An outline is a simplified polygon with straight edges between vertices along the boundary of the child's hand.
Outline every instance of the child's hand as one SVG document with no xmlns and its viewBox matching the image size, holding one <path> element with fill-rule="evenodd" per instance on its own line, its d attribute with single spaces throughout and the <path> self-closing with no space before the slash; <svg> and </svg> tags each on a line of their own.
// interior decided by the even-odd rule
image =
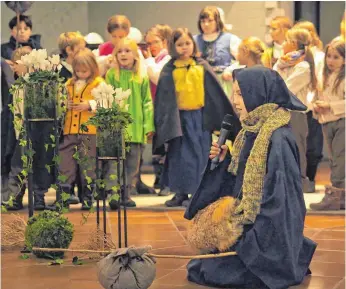
<svg viewBox="0 0 346 289">
<path fill-rule="evenodd" d="M 146 59 L 152 57 L 152 55 L 149 49 L 145 50 L 142 50 L 143 57 Z"/>
<path fill-rule="evenodd" d="M 315 103 L 319 108 L 324 109 L 330 109 L 330 105 L 329 102 L 321 100 L 317 100 Z"/>
<path fill-rule="evenodd" d="M 314 112 L 317 113 L 321 113 L 322 111 L 322 109 L 318 107 L 314 102 L 312 105 L 312 107 Z"/>
<path fill-rule="evenodd" d="M 226 145 L 222 145 L 220 149 L 219 145 L 215 142 L 213 142 L 212 146 L 211 146 L 209 158 L 212 160 L 213 159 L 217 156 L 219 155 L 219 161 L 222 162 L 225 158 L 228 150 L 228 146 Z"/>
<path fill-rule="evenodd" d="M 77 103 L 73 103 L 73 101 L 69 101 L 68 104 L 68 109 L 71 110 L 78 111 L 76 112 L 89 111 L 91 109 L 90 105 L 88 101 L 81 101 L 83 102 L 76 104 Z"/>
<path fill-rule="evenodd" d="M 146 134 L 147 142 L 150 143 L 151 143 L 154 133 L 155 132 L 149 132 Z"/>
<path fill-rule="evenodd" d="M 224 71 L 222 75 L 222 79 L 225 81 L 232 81 L 232 73 L 228 72 L 229 71 Z"/>
<path fill-rule="evenodd" d="M 13 63 L 13 64 L 12 68 L 15 73 L 19 76 L 23 76 L 24 75 L 28 72 L 27 67 L 23 64 Z"/>
</svg>

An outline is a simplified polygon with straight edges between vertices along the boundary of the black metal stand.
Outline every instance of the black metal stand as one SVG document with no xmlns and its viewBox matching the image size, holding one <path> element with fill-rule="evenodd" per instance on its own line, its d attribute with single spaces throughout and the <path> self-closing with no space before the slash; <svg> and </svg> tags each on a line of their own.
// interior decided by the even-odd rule
<svg viewBox="0 0 346 289">
<path fill-rule="evenodd" d="M 120 186 L 118 216 L 118 245 L 120 249 L 122 246 L 127 247 L 128 243 L 127 232 L 127 213 L 126 206 L 122 204 L 124 204 L 127 188 L 127 186 L 125 156 L 122 152 L 126 149 L 123 147 L 118 147 L 118 151 L 115 153 L 116 157 L 110 157 L 100 156 L 99 149 L 97 146 L 96 151 L 96 175 L 97 179 L 103 178 L 103 174 L 99 171 L 104 167 L 104 162 L 109 161 L 113 161 L 117 162 L 117 174 L 119 177 L 122 173 L 122 177 L 117 178 L 118 185 Z M 105 235 L 107 231 L 106 198 L 107 198 L 105 188 L 99 188 L 96 184 L 96 190 L 98 194 L 98 197 L 96 201 L 96 216 L 97 228 L 100 228 L 100 196 L 102 196 L 103 224 L 103 231 Z M 124 241 L 122 235 L 122 216 L 121 212 L 123 209 L 124 227 Z"/>
<path fill-rule="evenodd" d="M 53 152 L 53 157 L 58 153 L 59 138 L 60 136 L 58 132 L 58 127 L 59 123 L 57 113 L 58 109 L 57 105 L 58 105 L 57 99 L 55 97 L 53 105 L 54 109 L 53 110 L 53 118 L 29 118 L 29 112 L 24 103 L 24 123 L 26 130 L 26 139 L 27 143 L 26 146 L 26 150 L 30 150 L 30 140 L 31 142 L 30 133 L 30 124 L 32 123 L 53 122 L 55 140 L 55 144 Z M 29 218 L 33 216 L 34 212 L 34 202 L 33 179 L 33 167 L 28 170 L 27 182 L 28 192 L 28 204 Z M 54 165 L 54 171 L 52 183 L 57 184 L 57 180 L 58 170 L 57 165 Z M 56 194 L 57 200 L 61 197 L 57 190 Z M 38 102 L 37 105 L 41 105 Z M 22 151 L 25 153 L 25 150 Z M 24 99 L 25 102 L 25 96 Z"/>
</svg>

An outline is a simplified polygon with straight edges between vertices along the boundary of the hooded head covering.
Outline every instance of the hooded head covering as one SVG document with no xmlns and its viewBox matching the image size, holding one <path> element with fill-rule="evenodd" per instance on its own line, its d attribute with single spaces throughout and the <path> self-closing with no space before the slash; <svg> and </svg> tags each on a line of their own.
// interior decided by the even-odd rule
<svg viewBox="0 0 346 289">
<path fill-rule="evenodd" d="M 245 106 L 248 112 L 250 112 L 262 105 L 268 103 L 273 103 L 277 104 L 281 107 L 291 110 L 300 111 L 304 111 L 308 109 L 287 87 L 281 76 L 274 70 L 259 65 L 248 68 L 233 70 L 233 79 L 237 80 L 240 88 Z"/>
</svg>

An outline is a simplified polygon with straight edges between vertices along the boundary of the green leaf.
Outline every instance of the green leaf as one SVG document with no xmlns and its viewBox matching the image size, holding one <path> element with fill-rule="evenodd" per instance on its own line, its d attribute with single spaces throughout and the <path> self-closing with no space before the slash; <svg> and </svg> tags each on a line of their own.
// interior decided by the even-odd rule
<svg viewBox="0 0 346 289">
<path fill-rule="evenodd" d="M 55 142 L 55 136 L 51 134 L 50 137 L 50 138 L 54 144 Z"/>
<path fill-rule="evenodd" d="M 91 186 L 89 185 L 87 185 L 87 187 L 91 192 Z"/>
<path fill-rule="evenodd" d="M 62 265 L 64 262 L 64 260 L 60 259 L 55 259 L 55 260 L 49 263 L 49 265 Z"/>
<path fill-rule="evenodd" d="M 19 141 L 19 145 L 24 147 L 25 146 L 27 145 L 27 141 L 24 139 L 20 139 Z"/>
<path fill-rule="evenodd" d="M 28 254 L 25 253 L 23 254 L 18 258 L 25 260 L 25 259 L 29 259 L 30 258 Z"/>
<path fill-rule="evenodd" d="M 58 180 L 62 182 L 63 183 L 65 183 L 67 179 L 67 176 L 63 175 L 59 175 L 58 178 Z"/>
<path fill-rule="evenodd" d="M 90 210 L 89 211 L 90 213 L 94 213 L 96 210 L 94 206 L 91 206 Z"/>
<path fill-rule="evenodd" d="M 3 213 L 7 212 L 7 210 L 5 206 L 3 205 L 1 205 L 1 213 Z"/>
<path fill-rule="evenodd" d="M 86 180 L 88 185 L 92 183 L 92 178 L 88 176 L 85 176 Z"/>
<path fill-rule="evenodd" d="M 46 153 L 48 151 L 49 145 L 47 144 L 43 145 L 45 146 Z"/>
<path fill-rule="evenodd" d="M 21 174 L 25 177 L 29 176 L 28 175 L 28 174 L 27 170 L 23 169 L 21 172 Z"/>
<path fill-rule="evenodd" d="M 111 174 L 110 176 L 110 180 L 116 180 L 117 179 L 117 175 L 115 174 Z"/>
<path fill-rule="evenodd" d="M 67 207 L 63 207 L 61 211 L 62 214 L 65 214 L 69 212 L 69 209 Z"/>
<path fill-rule="evenodd" d="M 113 201 L 119 201 L 120 197 L 119 194 L 114 194 L 110 196 L 109 201 L 115 200 Z"/>
<path fill-rule="evenodd" d="M 70 196 L 71 195 L 65 192 L 64 192 L 62 193 L 61 194 L 61 198 L 63 202 L 67 202 L 65 201 L 69 200 Z"/>
<path fill-rule="evenodd" d="M 51 167 L 47 164 L 46 163 L 45 167 L 50 174 L 51 171 Z"/>
<path fill-rule="evenodd" d="M 53 162 L 55 162 L 55 164 L 59 165 L 61 161 L 61 156 L 59 155 L 55 155 L 53 158 Z"/>
<path fill-rule="evenodd" d="M 119 187 L 117 184 L 116 186 L 112 186 L 111 190 L 116 193 L 119 189 Z"/>
<path fill-rule="evenodd" d="M 52 184 L 50 188 L 54 189 L 55 190 L 59 189 L 58 188 L 56 184 Z"/>
</svg>

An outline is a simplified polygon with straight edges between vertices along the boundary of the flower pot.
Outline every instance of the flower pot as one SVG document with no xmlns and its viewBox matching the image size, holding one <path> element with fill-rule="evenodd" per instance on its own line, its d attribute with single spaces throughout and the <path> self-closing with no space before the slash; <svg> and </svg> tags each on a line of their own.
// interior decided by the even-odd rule
<svg viewBox="0 0 346 289">
<path fill-rule="evenodd" d="M 49 82 L 31 83 L 27 83 L 24 87 L 24 106 L 26 117 L 27 119 L 32 120 L 38 121 L 40 120 L 55 119 L 56 115 L 56 103 L 58 95 L 58 83 L 55 81 L 47 81 Z"/>
<path fill-rule="evenodd" d="M 99 157 L 108 158 L 116 158 L 120 157 L 125 158 L 125 143 L 123 133 L 118 131 L 104 130 L 98 130 L 97 133 L 97 145 L 99 156 Z"/>
</svg>

